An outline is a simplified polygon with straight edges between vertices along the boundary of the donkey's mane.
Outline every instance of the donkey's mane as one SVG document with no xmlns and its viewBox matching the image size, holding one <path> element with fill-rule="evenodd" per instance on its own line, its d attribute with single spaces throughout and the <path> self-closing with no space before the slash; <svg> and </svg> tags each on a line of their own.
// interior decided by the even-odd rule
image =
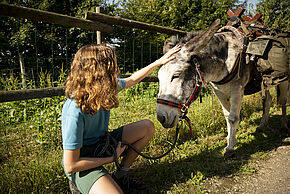
<svg viewBox="0 0 290 194">
<path fill-rule="evenodd" d="M 202 36 L 204 32 L 205 31 L 201 30 L 196 32 L 191 32 L 186 35 L 187 36 L 179 37 L 178 35 L 176 36 L 172 36 L 170 40 L 165 42 L 163 50 L 163 53 L 165 53 L 170 49 L 179 44 L 179 45 L 183 46 L 184 45 L 190 41 L 195 38 L 199 39 L 198 35 L 199 36 Z M 217 36 L 213 36 L 212 39 L 215 45 L 215 48 L 222 46 L 224 44 L 220 44 L 220 43 L 225 41 L 225 35 L 222 33 L 216 33 L 218 34 Z M 235 36 L 233 35 L 235 34 L 231 33 L 230 32 L 231 36 Z"/>
<path fill-rule="evenodd" d="M 204 31 L 199 31 L 195 32 L 191 32 L 187 34 L 188 35 L 182 37 L 176 36 L 171 37 L 170 41 L 166 43 L 171 47 L 173 47 L 178 44 L 182 45 L 184 44 L 196 36 L 202 33 Z"/>
</svg>

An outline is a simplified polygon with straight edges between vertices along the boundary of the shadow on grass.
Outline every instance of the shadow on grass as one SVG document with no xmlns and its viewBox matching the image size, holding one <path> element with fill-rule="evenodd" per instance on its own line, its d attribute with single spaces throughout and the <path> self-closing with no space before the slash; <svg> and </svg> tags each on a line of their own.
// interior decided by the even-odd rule
<svg viewBox="0 0 290 194">
<path fill-rule="evenodd" d="M 141 176 L 143 180 L 147 182 L 150 187 L 149 193 L 160 193 L 161 191 L 168 190 L 176 184 L 181 183 L 186 183 L 200 172 L 203 176 L 202 179 L 216 177 L 225 177 L 233 175 L 238 172 L 243 170 L 241 166 L 248 164 L 253 154 L 261 152 L 267 152 L 277 148 L 284 143 L 282 141 L 286 134 L 279 133 L 280 123 L 281 116 L 273 115 L 269 120 L 270 127 L 263 132 L 254 132 L 247 134 L 255 137 L 246 143 L 242 143 L 237 139 L 237 148 L 233 157 L 229 159 L 225 159 L 222 154 L 224 147 L 220 146 L 210 150 L 206 149 L 198 154 L 189 156 L 184 159 L 177 160 L 170 162 L 147 164 L 144 165 L 137 170 L 137 173 Z M 277 129 L 277 134 L 272 131 Z M 288 115 L 288 121 L 290 118 Z"/>
</svg>

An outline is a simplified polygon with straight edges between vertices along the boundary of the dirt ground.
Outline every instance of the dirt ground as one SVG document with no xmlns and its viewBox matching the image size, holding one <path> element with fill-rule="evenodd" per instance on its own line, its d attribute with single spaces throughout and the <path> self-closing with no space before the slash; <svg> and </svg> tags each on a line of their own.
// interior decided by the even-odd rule
<svg viewBox="0 0 290 194">
<path fill-rule="evenodd" d="M 256 169 L 256 173 L 252 175 L 243 175 L 227 177 L 219 178 L 216 177 L 207 181 L 206 186 L 208 193 L 242 193 L 269 194 L 267 193 L 276 194 L 290 194 L 290 137 L 284 139 L 281 145 L 275 149 L 270 151 L 268 155 L 268 159 L 255 161 L 251 165 Z"/>
</svg>

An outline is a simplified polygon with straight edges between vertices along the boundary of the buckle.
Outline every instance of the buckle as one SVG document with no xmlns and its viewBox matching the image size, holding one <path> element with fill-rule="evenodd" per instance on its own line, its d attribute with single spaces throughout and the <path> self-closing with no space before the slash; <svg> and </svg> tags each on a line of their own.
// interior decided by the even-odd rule
<svg viewBox="0 0 290 194">
<path fill-rule="evenodd" d="M 183 105 L 181 109 L 180 109 L 183 114 L 185 114 L 189 108 L 189 107 L 184 104 Z"/>
</svg>

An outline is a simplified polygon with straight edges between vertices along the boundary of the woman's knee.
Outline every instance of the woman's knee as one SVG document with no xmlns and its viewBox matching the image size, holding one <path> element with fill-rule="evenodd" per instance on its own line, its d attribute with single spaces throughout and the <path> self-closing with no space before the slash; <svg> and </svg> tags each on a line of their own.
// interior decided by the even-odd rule
<svg viewBox="0 0 290 194">
<path fill-rule="evenodd" d="M 153 136 L 155 132 L 155 128 L 154 123 L 150 120 L 146 119 L 144 120 L 143 120 L 146 130 L 147 130 L 147 134 L 151 136 Z"/>
<path fill-rule="evenodd" d="M 119 186 L 113 179 L 110 175 L 107 174 L 107 175 L 100 177 L 92 186 L 89 192 L 89 194 L 100 193 L 110 193 L 119 194 L 123 194 L 123 192 L 121 188 Z"/>
</svg>

